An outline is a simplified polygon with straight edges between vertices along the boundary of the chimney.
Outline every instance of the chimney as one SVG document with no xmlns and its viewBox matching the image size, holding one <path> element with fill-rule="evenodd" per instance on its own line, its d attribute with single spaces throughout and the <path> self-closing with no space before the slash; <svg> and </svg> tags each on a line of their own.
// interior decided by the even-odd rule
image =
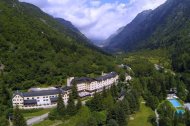
<svg viewBox="0 0 190 126">
<path fill-rule="evenodd" d="M 75 77 L 71 77 L 67 78 L 67 86 L 70 87 L 71 85 L 71 83 L 74 78 Z"/>
</svg>

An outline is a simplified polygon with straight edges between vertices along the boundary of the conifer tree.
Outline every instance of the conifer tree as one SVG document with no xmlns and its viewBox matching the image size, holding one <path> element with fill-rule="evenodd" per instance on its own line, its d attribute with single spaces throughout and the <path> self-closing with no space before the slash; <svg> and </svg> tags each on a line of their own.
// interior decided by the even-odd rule
<svg viewBox="0 0 190 126">
<path fill-rule="evenodd" d="M 71 116 L 75 115 L 77 111 L 76 108 L 74 100 L 72 93 L 70 93 L 67 107 L 67 114 Z"/>
<path fill-rule="evenodd" d="M 13 120 L 13 126 L 27 126 L 26 122 L 19 108 L 18 107 L 17 105 L 14 111 Z"/>
<path fill-rule="evenodd" d="M 94 117 L 90 117 L 87 121 L 87 126 L 98 126 L 96 119 Z"/>
<path fill-rule="evenodd" d="M 107 92 L 105 87 L 103 87 L 102 96 L 105 97 L 107 96 Z"/>
<path fill-rule="evenodd" d="M 93 111 L 101 111 L 103 108 L 102 100 L 103 102 L 103 100 L 101 95 L 97 93 L 95 93 L 93 99 L 91 101 L 87 102 L 87 106 Z"/>
<path fill-rule="evenodd" d="M 82 103 L 80 99 L 81 98 L 78 98 L 76 107 L 78 111 L 82 106 Z"/>
<path fill-rule="evenodd" d="M 112 94 L 112 95 L 114 98 L 118 96 L 118 92 L 117 87 L 114 83 L 114 85 L 112 85 L 110 90 Z"/>
<path fill-rule="evenodd" d="M 57 104 L 57 111 L 59 115 L 64 115 L 65 113 L 65 105 L 61 94 L 59 94 Z"/>
<path fill-rule="evenodd" d="M 113 119 L 110 119 L 108 122 L 107 126 L 119 126 L 117 122 Z"/>
<path fill-rule="evenodd" d="M 78 99 L 79 96 L 78 95 L 77 85 L 74 83 L 72 87 L 72 94 L 74 99 Z"/>
</svg>

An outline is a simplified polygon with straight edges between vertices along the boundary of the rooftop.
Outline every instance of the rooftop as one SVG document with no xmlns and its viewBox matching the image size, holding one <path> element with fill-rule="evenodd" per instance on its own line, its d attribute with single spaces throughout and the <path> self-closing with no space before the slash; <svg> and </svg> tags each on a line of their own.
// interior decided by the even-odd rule
<svg viewBox="0 0 190 126">
<path fill-rule="evenodd" d="M 94 81 L 100 81 L 109 79 L 114 77 L 118 75 L 117 74 L 116 72 L 111 72 L 109 73 L 104 75 L 97 78 L 91 78 L 87 77 L 75 78 L 71 81 L 71 84 L 78 83 L 76 84 L 85 83 L 90 83 Z"/>
<path fill-rule="evenodd" d="M 98 81 L 106 80 L 117 76 L 117 73 L 115 72 L 111 72 L 111 73 L 101 76 L 95 79 Z"/>
<path fill-rule="evenodd" d="M 13 97 L 16 95 L 20 95 L 22 97 L 29 97 L 42 96 L 51 95 L 55 95 L 60 93 L 64 93 L 66 91 L 64 89 L 56 88 L 58 89 L 48 90 L 43 90 L 37 91 L 25 92 L 23 93 L 18 91 L 14 93 Z"/>
</svg>

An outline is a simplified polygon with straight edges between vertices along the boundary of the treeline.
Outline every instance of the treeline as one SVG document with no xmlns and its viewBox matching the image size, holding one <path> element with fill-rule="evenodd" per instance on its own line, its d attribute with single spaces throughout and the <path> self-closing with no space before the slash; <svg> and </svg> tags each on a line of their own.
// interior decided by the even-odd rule
<svg viewBox="0 0 190 126">
<path fill-rule="evenodd" d="M 0 116 L 0 120 L 1 124 L 0 125 L 3 126 L 8 126 L 9 124 L 8 119 L 10 115 L 11 117 L 10 113 L 13 113 L 12 108 L 11 97 L 12 97 L 10 93 L 10 89 L 9 91 L 8 89 L 4 84 L 2 81 L 1 74 L 0 77 L 0 114 L 1 112 Z"/>
</svg>

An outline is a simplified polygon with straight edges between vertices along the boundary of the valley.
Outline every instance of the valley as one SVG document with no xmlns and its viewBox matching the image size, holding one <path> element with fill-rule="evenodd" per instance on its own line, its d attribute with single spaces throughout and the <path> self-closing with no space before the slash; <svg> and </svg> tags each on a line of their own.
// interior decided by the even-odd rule
<svg viewBox="0 0 190 126">
<path fill-rule="evenodd" d="M 120 28 L 106 40 L 101 42 L 97 41 L 101 47 L 94 46 L 93 41 L 88 38 L 80 31 L 81 29 L 66 19 L 54 17 L 46 13 L 34 5 L 16 0 L 1 0 L 0 3 L 0 114 L 0 126 L 25 126 L 29 125 L 38 126 L 190 126 L 190 107 L 187 106 L 190 102 L 190 45 L 190 18 L 189 14 L 190 10 L 190 0 L 169 0 L 155 9 L 151 10 L 146 10 L 138 14 L 130 23 L 125 26 Z"/>
</svg>

